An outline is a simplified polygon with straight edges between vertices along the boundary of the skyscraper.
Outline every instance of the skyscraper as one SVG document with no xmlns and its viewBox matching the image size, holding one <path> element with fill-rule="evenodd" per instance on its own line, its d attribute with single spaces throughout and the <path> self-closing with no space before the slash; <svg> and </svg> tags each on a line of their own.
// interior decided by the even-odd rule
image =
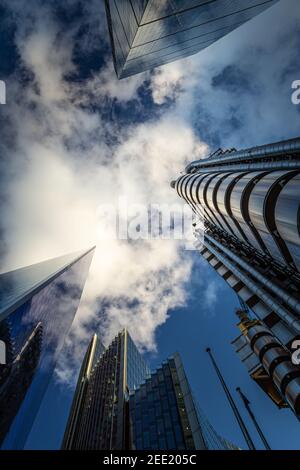
<svg viewBox="0 0 300 470">
<path fill-rule="evenodd" d="M 165 361 L 159 369 L 151 373 L 127 331 L 123 330 L 100 356 L 89 371 L 86 390 L 80 406 L 76 406 L 78 402 L 78 391 L 82 389 L 82 374 L 83 369 L 86 370 L 86 358 L 90 356 L 90 347 L 80 374 L 70 415 L 63 442 L 63 449 L 84 449 L 105 450 L 132 449 L 205 449 L 209 448 L 220 449 L 235 448 L 231 444 L 219 437 L 202 413 L 198 410 L 192 395 L 179 355 L 177 354 Z M 79 410 L 76 414 L 76 424 L 72 427 L 69 422 L 74 422 L 74 409 Z"/>
<path fill-rule="evenodd" d="M 83 409 L 86 398 L 86 394 L 91 374 L 98 360 L 101 356 L 105 349 L 97 335 L 95 333 L 90 343 L 86 352 L 80 371 L 74 396 L 71 408 L 62 446 L 63 449 L 67 449 L 72 448 L 74 444 L 79 438 L 79 434 L 81 430 L 81 421 Z"/>
<path fill-rule="evenodd" d="M 4 363 L 0 365 L 0 444 L 2 449 L 22 449 L 25 445 L 53 371 L 58 356 L 75 315 L 80 299 L 92 257 L 94 248 L 80 253 L 66 255 L 23 268 L 0 274 L 0 339 L 5 345 L 6 357 Z"/>
<path fill-rule="evenodd" d="M 71 408 L 62 446 L 63 449 L 71 449 L 78 438 L 78 432 L 80 428 L 80 423 L 79 421 L 82 415 L 84 405 L 86 398 L 86 394 L 91 374 L 98 360 L 105 349 L 103 345 L 96 334 L 93 337 L 85 354 L 82 365 L 80 370 L 76 388 Z"/>
<path fill-rule="evenodd" d="M 105 450 L 128 449 L 130 445 L 130 433 L 128 417 L 128 405 L 127 401 L 128 393 L 146 379 L 150 371 L 125 328 L 115 338 L 98 359 L 89 374 L 87 382 L 86 391 L 77 420 L 77 423 L 73 430 L 73 438 L 70 434 L 70 430 L 68 425 L 65 434 L 63 444 L 63 449 L 84 449 Z"/>
<path fill-rule="evenodd" d="M 197 406 L 192 394 L 183 366 L 180 356 L 176 353 L 166 361 L 155 371 L 151 375 L 140 387 L 130 393 L 129 405 L 133 447 L 137 450 L 227 450 L 237 448 L 218 435 L 202 412 Z"/>
<path fill-rule="evenodd" d="M 220 149 L 205 159 L 196 161 L 188 165 L 185 174 L 172 184 L 183 199 L 190 205 L 196 216 L 204 222 L 204 242 L 199 248 L 200 253 L 252 311 L 263 326 L 269 330 L 268 341 L 272 334 L 287 351 L 291 351 L 293 341 L 299 338 L 300 330 L 300 225 L 299 221 L 300 205 L 300 138 L 240 151 L 233 149 L 224 151 Z M 300 384 L 295 380 L 293 390 L 295 403 L 300 395 Z M 260 385 L 267 382 L 257 374 L 256 379 Z M 253 354 L 252 359 L 258 361 Z"/>
<path fill-rule="evenodd" d="M 229 1 L 217 0 L 105 0 L 108 24 L 115 68 L 118 78 L 124 78 L 199 52 L 252 18 L 275 4 L 279 0 L 233 0 Z"/>
</svg>

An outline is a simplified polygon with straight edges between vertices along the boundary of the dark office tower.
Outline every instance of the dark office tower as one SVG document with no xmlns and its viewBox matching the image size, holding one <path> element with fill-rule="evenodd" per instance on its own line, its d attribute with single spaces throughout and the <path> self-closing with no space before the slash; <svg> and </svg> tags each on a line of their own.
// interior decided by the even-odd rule
<svg viewBox="0 0 300 470">
<path fill-rule="evenodd" d="M 176 354 L 165 362 L 156 372 L 151 373 L 127 331 L 123 329 L 86 373 L 87 364 L 92 360 L 90 345 L 83 364 L 63 442 L 63 449 L 86 450 L 158 449 L 230 449 L 235 447 L 217 435 L 201 411 L 197 410 L 179 355 Z M 82 400 L 77 400 L 84 380 L 86 384 Z"/>
<path fill-rule="evenodd" d="M 81 421 L 83 409 L 86 398 L 87 387 L 88 387 L 90 377 L 97 362 L 105 350 L 97 335 L 95 334 L 92 339 L 87 350 L 81 367 L 73 400 L 62 446 L 63 449 L 71 449 L 78 438 L 78 434 L 81 428 Z"/>
<path fill-rule="evenodd" d="M 132 340 L 126 329 L 123 329 L 102 354 L 90 372 L 84 398 L 80 408 L 80 416 L 78 416 L 76 426 L 74 426 L 71 434 L 68 426 L 64 437 L 63 448 L 68 449 L 82 449 L 109 450 L 126 449 L 130 448 L 130 433 L 128 415 L 128 393 L 146 379 L 150 372 L 147 366 Z"/>
<path fill-rule="evenodd" d="M 92 257 L 94 248 L 83 252 L 63 256 L 9 272 L 0 274 L 0 340 L 5 343 L 6 355 L 5 364 L 0 364 L 0 444 L 2 449 L 20 449 L 24 448 L 52 374 L 58 356 L 75 315 L 80 299 Z"/>
<path fill-rule="evenodd" d="M 138 450 L 227 450 L 236 448 L 217 434 L 203 414 L 196 406 L 179 354 L 177 353 L 163 363 L 138 389 L 131 392 L 129 402 L 133 449 Z"/>
<path fill-rule="evenodd" d="M 252 18 L 275 4 L 279 0 L 209 0 L 105 0 L 106 9 L 114 63 L 118 78 L 124 78 L 194 54 L 204 49 Z"/>
<path fill-rule="evenodd" d="M 233 149 L 225 151 L 219 150 L 206 159 L 193 162 L 186 169 L 186 174 L 182 176 L 172 185 L 191 207 L 194 212 L 204 224 L 204 242 L 199 248 L 202 255 L 254 313 L 260 322 L 289 350 L 293 341 L 300 336 L 300 226 L 299 222 L 300 204 L 300 138 L 240 151 Z"/>
</svg>

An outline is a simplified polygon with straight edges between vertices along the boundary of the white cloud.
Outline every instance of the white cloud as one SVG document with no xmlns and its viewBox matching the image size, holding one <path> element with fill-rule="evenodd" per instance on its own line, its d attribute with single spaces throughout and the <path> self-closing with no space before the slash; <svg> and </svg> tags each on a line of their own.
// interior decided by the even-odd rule
<svg viewBox="0 0 300 470">
<path fill-rule="evenodd" d="M 34 21 L 35 28 L 27 28 L 29 32 L 19 31 L 17 44 L 24 64 L 33 75 L 33 80 L 27 88 L 17 90 L 18 99 L 7 107 L 17 132 L 16 151 L 9 156 L 15 164 L 16 175 L 9 181 L 9 204 L 3 214 L 8 251 L 3 262 L 3 270 L 28 264 L 93 245 L 97 239 L 97 208 L 99 204 L 117 203 L 119 196 L 126 196 L 129 203 L 178 203 L 177 194 L 169 187 L 172 175 L 177 175 L 193 154 L 203 151 L 204 147 L 187 124 L 179 117 L 168 113 L 157 120 L 131 126 L 118 132 L 118 142 L 111 147 L 106 143 L 105 132 L 115 133 L 116 123 L 105 121 L 101 115 L 78 106 L 79 101 L 108 99 L 122 101 L 137 98 L 137 90 L 145 78 L 141 75 L 121 82 L 117 81 L 111 66 L 105 66 L 97 76 L 81 84 L 82 90 L 64 79 L 73 70 L 71 34 L 61 35 L 52 21 L 37 17 Z M 191 258 L 183 255 L 179 244 L 174 241 L 162 240 L 132 243 L 113 239 L 98 241 L 88 280 L 70 339 L 73 346 L 89 336 L 88 321 L 96 317 L 102 318 L 103 341 L 107 342 L 126 324 L 141 349 L 155 350 L 155 330 L 167 320 L 169 309 L 185 304 L 186 295 L 185 284 L 189 278 L 191 267 Z M 60 379 L 64 380 L 73 375 L 65 364 L 58 372 Z M 77 347 L 67 359 L 69 367 L 72 354 L 79 358 L 82 351 Z M 102 299 L 106 304 L 105 316 L 99 308 Z"/>
<path fill-rule="evenodd" d="M 189 61 L 178 61 L 173 63 L 167 64 L 154 70 L 151 81 L 151 88 L 153 100 L 156 104 L 160 105 L 166 102 L 167 99 L 175 100 L 180 94 L 183 90 L 182 88 L 185 80 L 188 75 L 188 70 L 190 67 L 185 68 L 182 66 L 182 62 L 186 62 L 186 66 L 191 63 Z"/>
<path fill-rule="evenodd" d="M 92 80 L 88 80 L 87 87 L 84 91 L 84 94 L 89 93 L 94 98 L 107 96 L 110 98 L 115 99 L 121 102 L 125 102 L 138 97 L 137 96 L 138 89 L 149 75 L 148 73 L 142 73 L 126 79 L 118 80 L 113 67 L 112 61 L 109 61 L 101 72 L 101 74 L 95 75 Z"/>
<path fill-rule="evenodd" d="M 2 220 L 6 230 L 7 255 L 3 261 L 3 270 L 28 264 L 95 244 L 97 233 L 97 208 L 99 204 L 117 202 L 119 196 L 126 196 L 129 203 L 175 203 L 179 200 L 168 184 L 184 167 L 187 162 L 207 155 L 208 147 L 196 134 L 207 137 L 217 134 L 224 145 L 255 144 L 281 136 L 283 120 L 277 118 L 284 109 L 286 132 L 296 130 L 296 111 L 280 88 L 288 85 L 288 79 L 281 81 L 279 62 L 287 69 L 295 49 L 282 40 L 276 51 L 269 35 L 275 40 L 275 33 L 264 31 L 264 21 L 273 17 L 271 11 L 257 18 L 260 34 L 255 37 L 253 24 L 245 25 L 243 31 L 235 32 L 197 56 L 165 66 L 155 71 L 120 81 L 116 80 L 111 61 L 107 62 L 99 73 L 77 84 L 66 80 L 66 75 L 75 70 L 72 55 L 76 33 L 78 25 L 65 32 L 61 31 L 51 15 L 50 9 L 29 9 L 28 2 L 11 2 L 18 19 L 17 46 L 23 62 L 34 76 L 29 86 L 16 88 L 16 100 L 8 104 L 6 109 L 17 133 L 13 151 L 9 150 L 14 176 L 10 178 Z M 103 316 L 102 331 L 106 342 L 123 326 L 128 325 L 139 347 L 155 350 L 155 330 L 166 321 L 169 309 L 184 304 L 187 293 L 185 285 L 190 276 L 191 258 L 173 241 L 161 241 L 130 243 L 113 240 L 98 243 L 71 340 L 88 339 L 87 320 Z M 132 99 L 139 103 L 138 88 L 148 79 L 153 101 L 158 106 L 170 101 L 174 103 L 156 118 L 120 129 L 117 115 L 108 121 L 101 114 L 79 104 L 99 106 L 100 110 L 106 100 L 113 106 L 115 101 L 123 104 Z M 233 63 L 249 73 L 248 80 L 253 81 L 257 96 L 245 90 L 212 87 L 212 78 Z M 101 22 L 97 17 L 98 2 L 91 2 L 91 11 L 85 4 L 85 13 L 92 26 Z M 216 299 L 215 285 L 211 284 L 206 291 L 206 302 L 211 305 Z M 90 30 L 84 46 L 94 48 L 98 37 Z M 229 122 L 232 117 L 242 117 L 242 127 L 233 129 Z M 106 313 L 99 311 L 99 298 L 107 301 Z M 286 31 L 292 28 L 293 20 L 288 18 Z M 114 143 L 107 138 L 107 134 L 115 136 Z"/>
</svg>

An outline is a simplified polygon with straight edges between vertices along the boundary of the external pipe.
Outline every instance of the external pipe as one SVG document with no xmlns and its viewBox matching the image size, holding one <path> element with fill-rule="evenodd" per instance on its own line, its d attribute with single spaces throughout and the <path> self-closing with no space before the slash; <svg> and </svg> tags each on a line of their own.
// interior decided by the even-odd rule
<svg viewBox="0 0 300 470">
<path fill-rule="evenodd" d="M 254 159 L 271 157 L 275 157 L 285 153 L 294 154 L 300 152 L 300 137 L 298 138 L 271 144 L 251 148 L 244 150 L 239 151 L 229 154 L 220 155 L 218 156 L 200 160 L 195 161 L 189 164 L 186 168 L 186 172 L 190 173 L 193 168 L 199 168 L 207 166 L 211 166 L 214 162 L 223 162 L 228 163 L 241 162 L 248 159 Z"/>
<path fill-rule="evenodd" d="M 275 284 L 265 276 L 258 271 L 233 253 L 227 248 L 217 241 L 212 237 L 205 233 L 206 238 L 217 247 L 219 248 L 234 261 L 247 271 L 262 284 L 269 288 L 273 293 L 279 297 L 290 307 L 300 314 L 300 303 L 297 299 Z"/>
<path fill-rule="evenodd" d="M 239 269 L 232 263 L 220 253 L 216 250 L 207 242 L 207 248 L 231 271 L 255 294 L 272 310 L 274 310 L 287 325 L 295 331 L 300 334 L 300 322 L 275 301 L 271 299 L 264 289 L 260 288 L 257 284 L 252 281 Z M 204 244 L 205 246 L 205 239 Z"/>
<path fill-rule="evenodd" d="M 295 413 L 299 416 L 300 410 L 300 371 L 299 366 L 292 364 L 290 354 L 277 338 L 268 330 L 261 325 L 253 325 L 248 328 L 246 323 L 246 333 L 245 335 L 250 344 L 252 350 L 258 358 L 266 371 L 272 379 L 279 392 L 284 396 L 287 402 Z"/>
<path fill-rule="evenodd" d="M 292 170 L 300 167 L 300 161 L 284 161 L 280 162 L 276 162 L 266 162 L 243 164 L 236 164 L 228 165 L 224 163 L 222 166 L 204 167 L 200 168 L 198 164 L 195 168 L 199 168 L 200 173 L 211 173 L 225 171 L 231 172 L 240 171 L 252 171 L 263 170 L 261 171 L 268 170 L 272 171 L 275 170 Z M 190 171 L 186 173 L 194 175 L 198 173 L 190 173 Z M 185 170 L 187 171 L 188 166 Z"/>
</svg>

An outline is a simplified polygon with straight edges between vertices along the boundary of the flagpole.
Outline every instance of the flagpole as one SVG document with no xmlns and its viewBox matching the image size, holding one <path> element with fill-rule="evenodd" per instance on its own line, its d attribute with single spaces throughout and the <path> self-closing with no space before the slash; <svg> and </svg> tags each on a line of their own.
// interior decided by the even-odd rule
<svg viewBox="0 0 300 470">
<path fill-rule="evenodd" d="M 267 450 L 271 450 L 271 448 L 262 430 L 259 425 L 253 412 L 250 406 L 251 403 L 241 390 L 240 387 L 237 387 L 236 390 L 239 394 L 248 413 L 260 437 L 266 449 Z"/>
<path fill-rule="evenodd" d="M 232 410 L 244 437 L 249 449 L 251 450 L 255 450 L 255 447 L 247 428 L 240 414 L 231 394 L 221 373 L 219 369 L 211 352 L 211 348 L 207 348 L 206 351 L 210 357 L 211 361 L 219 379 Z"/>
</svg>

